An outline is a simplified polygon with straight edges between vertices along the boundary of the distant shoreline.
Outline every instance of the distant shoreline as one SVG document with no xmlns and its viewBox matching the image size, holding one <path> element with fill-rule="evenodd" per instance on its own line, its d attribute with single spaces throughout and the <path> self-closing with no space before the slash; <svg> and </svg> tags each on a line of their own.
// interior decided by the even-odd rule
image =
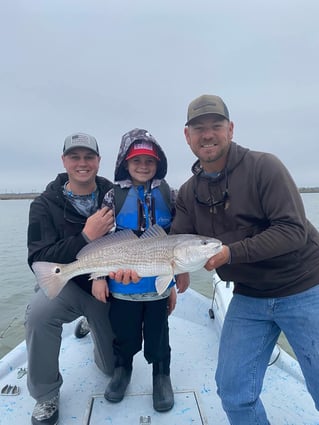
<svg viewBox="0 0 319 425">
<path fill-rule="evenodd" d="M 0 194 L 0 200 L 14 200 L 29 199 L 33 199 L 40 195 L 40 193 L 37 193 L 34 192 L 30 193 L 4 193 Z"/>
<path fill-rule="evenodd" d="M 25 193 L 0 193 L 0 200 L 14 200 L 29 199 L 33 199 L 40 195 L 40 193 L 34 192 L 27 192 Z M 319 187 L 313 187 L 305 188 L 307 187 L 302 187 L 298 189 L 300 193 L 319 193 Z"/>
<path fill-rule="evenodd" d="M 319 187 L 314 187 L 310 188 L 299 188 L 299 192 L 302 193 L 319 193 Z"/>
</svg>

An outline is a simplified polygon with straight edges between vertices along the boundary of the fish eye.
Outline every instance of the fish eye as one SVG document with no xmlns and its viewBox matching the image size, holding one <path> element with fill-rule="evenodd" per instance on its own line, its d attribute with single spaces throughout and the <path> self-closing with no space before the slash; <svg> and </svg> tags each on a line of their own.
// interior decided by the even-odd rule
<svg viewBox="0 0 319 425">
<path fill-rule="evenodd" d="M 61 272 L 61 269 L 58 267 L 56 267 L 54 272 L 57 274 Z"/>
<path fill-rule="evenodd" d="M 202 240 L 201 243 L 203 245 L 207 245 L 208 244 L 207 240 Z"/>
</svg>

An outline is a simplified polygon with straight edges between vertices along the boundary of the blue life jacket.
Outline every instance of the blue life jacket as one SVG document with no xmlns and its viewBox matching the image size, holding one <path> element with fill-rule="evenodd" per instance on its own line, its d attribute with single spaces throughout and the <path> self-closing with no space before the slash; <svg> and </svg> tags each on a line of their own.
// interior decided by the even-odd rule
<svg viewBox="0 0 319 425">
<path fill-rule="evenodd" d="M 159 187 L 153 188 L 149 193 L 144 193 L 144 186 L 132 187 L 128 189 L 117 188 L 114 193 L 114 197 L 116 216 L 116 226 L 118 230 L 127 229 L 132 229 L 138 235 L 142 234 L 147 228 L 156 223 L 162 227 L 168 232 L 172 221 L 172 214 L 170 206 L 165 200 L 162 192 Z M 126 294 L 139 294 L 156 292 L 155 283 L 156 277 L 143 277 L 137 284 L 133 283 L 126 285 L 119 283 L 112 279 L 108 280 L 110 292 Z M 117 199 L 122 197 L 116 191 L 126 191 L 126 196 L 123 202 L 120 198 L 121 207 L 117 213 Z M 172 281 L 169 286 L 173 286 L 175 281 Z"/>
</svg>

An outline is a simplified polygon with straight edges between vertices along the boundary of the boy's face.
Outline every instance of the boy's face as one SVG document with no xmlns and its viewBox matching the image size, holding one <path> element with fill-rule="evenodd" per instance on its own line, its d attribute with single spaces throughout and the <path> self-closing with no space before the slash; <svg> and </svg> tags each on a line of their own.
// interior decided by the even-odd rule
<svg viewBox="0 0 319 425">
<path fill-rule="evenodd" d="M 131 177 L 132 181 L 134 185 L 145 185 L 148 181 L 152 179 L 156 173 L 157 169 L 157 161 L 154 157 L 147 155 L 138 155 L 134 157 L 127 160 L 127 169 Z"/>
</svg>

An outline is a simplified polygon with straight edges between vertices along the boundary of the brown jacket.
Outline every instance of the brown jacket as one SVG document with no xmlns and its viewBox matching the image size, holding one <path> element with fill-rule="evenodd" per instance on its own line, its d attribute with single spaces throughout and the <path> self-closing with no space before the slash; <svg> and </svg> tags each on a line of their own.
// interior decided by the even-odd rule
<svg viewBox="0 0 319 425">
<path fill-rule="evenodd" d="M 319 233 L 306 218 L 302 200 L 298 190 L 288 171 L 276 157 L 267 153 L 251 151 L 232 142 L 225 170 L 218 178 L 204 176 L 198 161 L 192 166 L 193 176 L 180 187 L 176 207 L 176 215 L 171 228 L 171 233 L 189 233 L 200 234 L 217 238 L 231 249 L 231 264 L 220 267 L 217 271 L 221 279 L 233 281 L 235 285 L 234 292 L 253 297 L 279 297 L 299 293 L 319 283 Z"/>
</svg>

